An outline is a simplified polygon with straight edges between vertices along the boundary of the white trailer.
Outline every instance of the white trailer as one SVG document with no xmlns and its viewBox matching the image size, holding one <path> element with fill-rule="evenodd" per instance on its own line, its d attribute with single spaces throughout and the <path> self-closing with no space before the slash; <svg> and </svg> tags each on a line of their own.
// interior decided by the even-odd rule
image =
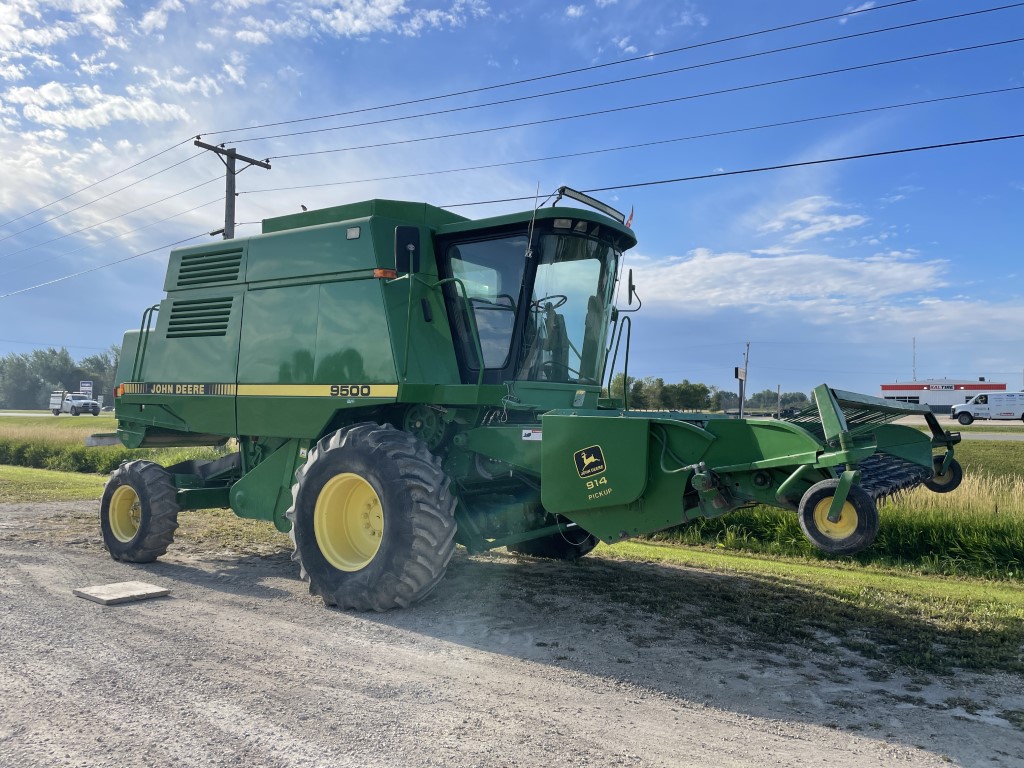
<svg viewBox="0 0 1024 768">
<path fill-rule="evenodd" d="M 976 419 L 1009 420 L 1024 420 L 1024 392 L 984 392 L 974 396 L 965 403 L 952 407 L 951 417 L 963 425 L 969 425 Z"/>
</svg>

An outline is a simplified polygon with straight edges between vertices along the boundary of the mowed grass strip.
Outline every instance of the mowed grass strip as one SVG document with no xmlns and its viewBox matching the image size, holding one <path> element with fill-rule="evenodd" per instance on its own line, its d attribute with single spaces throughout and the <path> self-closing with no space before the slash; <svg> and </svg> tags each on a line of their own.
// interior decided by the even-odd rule
<svg viewBox="0 0 1024 768">
<path fill-rule="evenodd" d="M 60 501 L 99 499 L 106 480 L 106 476 L 82 473 L 60 472 L 4 465 L 0 465 L 0 503 Z"/>
</svg>

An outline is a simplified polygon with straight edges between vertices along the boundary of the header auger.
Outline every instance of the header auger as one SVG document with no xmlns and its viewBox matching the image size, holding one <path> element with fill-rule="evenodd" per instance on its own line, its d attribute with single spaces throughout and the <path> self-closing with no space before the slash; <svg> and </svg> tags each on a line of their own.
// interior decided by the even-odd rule
<svg viewBox="0 0 1024 768">
<path fill-rule="evenodd" d="M 100 503 L 104 541 L 114 559 L 151 562 L 171 545 L 179 510 L 229 506 L 240 517 L 264 519 L 291 533 L 301 574 L 329 606 L 381 610 L 412 604 L 440 582 L 457 542 L 473 552 L 501 547 L 536 556 L 567 559 L 583 556 L 596 546 L 759 503 L 793 510 L 809 540 L 827 552 L 849 555 L 871 545 L 878 528 L 877 500 L 922 483 L 940 493 L 956 488 L 962 475 L 952 450 L 960 435 L 944 432 L 926 408 L 817 387 L 814 407 L 787 421 L 695 413 L 630 411 L 601 393 L 613 373 L 608 354 L 629 328 L 612 303 L 623 253 L 637 241 L 616 210 L 567 189 L 564 195 L 602 211 L 560 206 L 473 221 L 427 204 L 376 200 L 265 220 L 262 235 L 172 251 L 162 303 L 146 311 L 140 330 L 126 333 L 115 388 L 117 440 L 129 447 L 222 444 L 235 437 L 238 449 L 217 460 L 162 467 L 143 461 L 126 463 L 112 474 Z M 889 423 L 908 414 L 925 414 L 930 434 Z"/>
</svg>

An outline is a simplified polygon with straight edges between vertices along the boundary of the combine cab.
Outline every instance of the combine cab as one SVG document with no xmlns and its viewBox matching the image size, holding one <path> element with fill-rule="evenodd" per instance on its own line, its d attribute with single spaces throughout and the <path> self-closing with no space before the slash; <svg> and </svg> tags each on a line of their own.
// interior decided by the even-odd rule
<svg viewBox="0 0 1024 768">
<path fill-rule="evenodd" d="M 600 211 L 561 206 L 473 221 L 429 205 L 377 200 L 266 220 L 260 236 L 172 251 L 162 303 L 145 311 L 140 331 L 126 333 L 115 387 L 117 434 L 105 438 L 132 447 L 223 444 L 235 437 L 238 449 L 217 460 L 162 467 L 142 460 L 126 463 L 113 473 L 102 497 L 101 520 L 105 543 L 114 559 L 151 562 L 171 545 L 179 510 L 229 506 L 240 517 L 264 519 L 291 533 L 302 575 L 329 606 L 381 610 L 408 605 L 427 594 L 442 577 L 457 542 L 474 552 L 500 547 L 536 556 L 568 559 L 585 555 L 601 540 L 610 543 L 758 503 L 791 509 L 812 543 L 831 554 L 851 554 L 871 545 L 878 528 L 878 500 L 921 483 L 941 493 L 957 487 L 962 475 L 952 451 L 960 436 L 943 431 L 927 409 L 817 387 L 814 407 L 786 421 L 671 412 L 635 412 L 602 394 L 615 368 L 611 349 L 628 344 L 629 318 L 612 305 L 623 253 L 637 241 L 619 213 L 563 187 L 563 194 Z M 889 423 L 909 414 L 925 414 L 931 434 Z"/>
</svg>

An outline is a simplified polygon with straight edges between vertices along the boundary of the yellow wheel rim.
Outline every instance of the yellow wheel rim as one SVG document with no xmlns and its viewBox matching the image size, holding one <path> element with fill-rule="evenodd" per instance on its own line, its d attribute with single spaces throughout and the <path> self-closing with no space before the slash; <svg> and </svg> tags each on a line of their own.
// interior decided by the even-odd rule
<svg viewBox="0 0 1024 768">
<path fill-rule="evenodd" d="M 384 529 L 384 516 L 381 502 L 374 488 L 361 476 L 350 473 L 344 473 L 335 476 L 328 481 L 318 496 L 314 511 L 314 531 L 320 551 L 332 566 L 342 571 L 353 572 L 364 568 L 373 560 L 380 548 Z"/>
<path fill-rule="evenodd" d="M 111 531 L 118 540 L 125 543 L 130 542 L 137 534 L 141 525 L 141 504 L 137 493 L 131 486 L 123 485 L 116 489 L 111 498 L 109 508 L 109 519 Z"/>
<path fill-rule="evenodd" d="M 833 497 L 828 497 L 818 502 L 814 508 L 813 517 L 815 526 L 819 532 L 830 539 L 839 540 L 847 539 L 856 531 L 859 521 L 857 512 L 853 505 L 848 501 L 844 503 L 839 519 L 835 522 L 829 521 L 828 516 Z"/>
</svg>

